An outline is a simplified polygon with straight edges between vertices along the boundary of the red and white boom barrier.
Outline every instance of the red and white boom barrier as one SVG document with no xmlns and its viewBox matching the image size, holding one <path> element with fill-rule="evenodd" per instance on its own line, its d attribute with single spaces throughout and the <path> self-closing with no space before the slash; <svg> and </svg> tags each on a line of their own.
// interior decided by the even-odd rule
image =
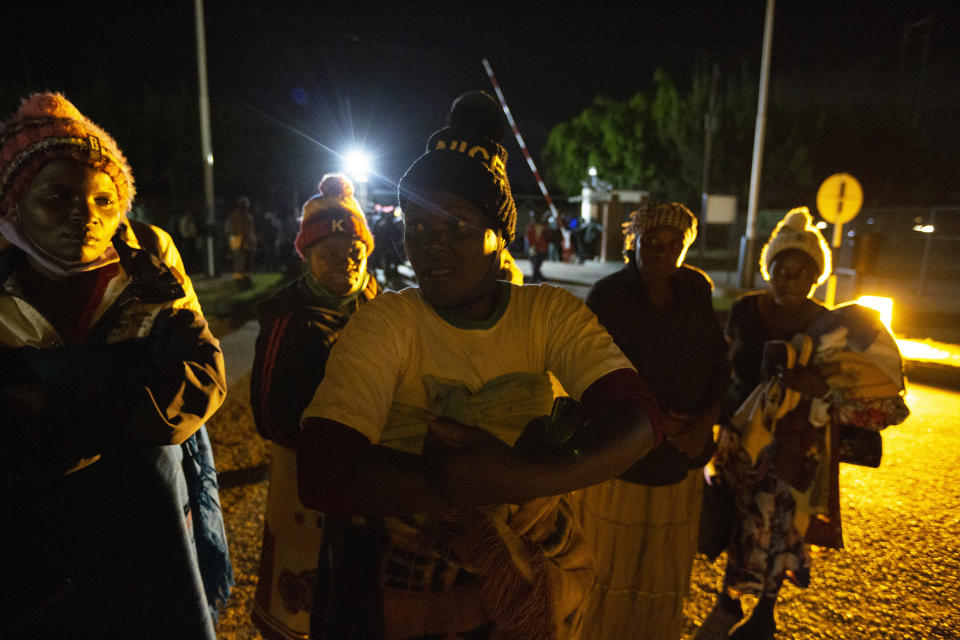
<svg viewBox="0 0 960 640">
<path fill-rule="evenodd" d="M 552 213 L 558 216 L 558 212 L 539 173 L 519 130 L 505 99 L 504 95 L 498 84 L 491 66 L 487 59 L 483 57 L 482 62 L 490 80 L 510 126 L 523 153 L 528 165 L 532 172 L 536 180 L 544 198 Z"/>
</svg>

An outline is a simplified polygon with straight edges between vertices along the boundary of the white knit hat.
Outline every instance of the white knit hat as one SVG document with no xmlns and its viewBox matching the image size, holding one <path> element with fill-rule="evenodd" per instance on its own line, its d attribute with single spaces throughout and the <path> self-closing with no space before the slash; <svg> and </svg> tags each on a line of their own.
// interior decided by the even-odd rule
<svg viewBox="0 0 960 640">
<path fill-rule="evenodd" d="M 817 284 L 823 284 L 831 271 L 831 250 L 820 232 L 813 224 L 813 219 L 807 207 L 798 207 L 789 211 L 777 225 L 761 252 L 760 261 L 761 272 L 765 280 L 771 280 L 770 267 L 778 254 L 789 249 L 798 249 L 812 258 L 819 269 Z"/>
</svg>

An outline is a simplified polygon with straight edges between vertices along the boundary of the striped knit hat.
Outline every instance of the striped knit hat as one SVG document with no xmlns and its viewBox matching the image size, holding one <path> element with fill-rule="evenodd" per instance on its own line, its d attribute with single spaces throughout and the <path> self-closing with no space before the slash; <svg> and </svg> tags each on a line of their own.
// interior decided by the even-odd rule
<svg viewBox="0 0 960 640">
<path fill-rule="evenodd" d="M 368 255 L 374 250 L 374 239 L 366 223 L 366 219 L 358 202 L 354 197 L 354 186 L 347 176 L 340 174 L 326 174 L 318 186 L 318 193 L 304 203 L 300 229 L 294 243 L 299 255 L 305 259 L 310 246 L 325 237 L 336 234 L 348 234 L 361 240 L 366 246 Z"/>
<path fill-rule="evenodd" d="M 128 212 L 135 195 L 134 181 L 128 162 L 111 136 L 79 112 L 75 106 L 59 93 L 38 93 L 24 100 L 15 114 L 0 126 L 0 218 L 8 219 L 14 207 L 41 169 L 50 162 L 59 159 L 72 159 L 100 170 L 109 175 L 116 187 L 122 213 Z"/>
</svg>

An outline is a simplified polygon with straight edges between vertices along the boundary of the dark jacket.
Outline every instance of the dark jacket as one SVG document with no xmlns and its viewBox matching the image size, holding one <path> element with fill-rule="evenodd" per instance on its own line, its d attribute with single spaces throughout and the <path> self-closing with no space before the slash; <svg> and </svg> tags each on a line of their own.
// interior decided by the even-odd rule
<svg viewBox="0 0 960 640">
<path fill-rule="evenodd" d="M 671 310 L 657 311 L 650 301 L 640 273 L 632 263 L 622 269 L 598 281 L 588 294 L 587 303 L 647 384 L 662 411 L 693 412 L 724 397 L 730 377 L 724 337 L 712 305 L 712 285 L 707 276 L 695 268 L 682 265 L 670 280 L 676 302 Z M 667 485 L 683 480 L 689 467 L 702 465 L 706 459 L 689 459 L 665 441 L 622 476 L 633 482 L 650 485 Z"/>
<path fill-rule="evenodd" d="M 251 377 L 250 397 L 257 430 L 263 437 L 290 448 L 295 447 L 302 412 L 313 398 L 314 392 L 324 376 L 327 359 L 339 332 L 346 324 L 352 312 L 376 294 L 376 283 L 372 276 L 366 289 L 353 300 L 338 309 L 331 309 L 308 288 L 304 280 L 310 276 L 305 274 L 285 287 L 260 306 L 260 332 L 256 341 L 254 362 Z"/>
<path fill-rule="evenodd" d="M 0 252 L 0 426 L 4 441 L 0 461 L 4 512 L 15 515 L 0 535 L 0 562 L 5 575 L 0 616 L 2 637 L 62 637 L 65 632 L 74 637 L 214 637 L 185 509 L 189 508 L 182 462 L 181 443 L 194 434 L 221 404 L 226 393 L 223 356 L 203 317 L 189 281 L 173 264 L 182 265 L 168 235 L 157 230 L 161 259 L 152 256 L 122 227 L 113 243 L 121 258 L 87 336 L 69 345 L 21 292 L 18 281 L 26 256 L 14 246 Z M 44 401 L 40 412 L 22 403 L 12 389 L 23 387 L 38 389 Z"/>
</svg>

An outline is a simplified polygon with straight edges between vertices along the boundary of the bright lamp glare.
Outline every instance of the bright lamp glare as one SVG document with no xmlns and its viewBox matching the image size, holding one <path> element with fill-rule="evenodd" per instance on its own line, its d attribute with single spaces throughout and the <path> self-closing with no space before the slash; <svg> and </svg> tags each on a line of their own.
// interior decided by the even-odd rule
<svg viewBox="0 0 960 640">
<path fill-rule="evenodd" d="M 357 182 L 366 182 L 372 169 L 371 158 L 361 151 L 352 151 L 344 156 L 344 171 Z"/>
<path fill-rule="evenodd" d="M 929 224 L 923 225 L 918 225 L 913 226 L 913 230 L 918 232 L 925 233 L 932 233 L 935 231 L 935 227 Z"/>
<path fill-rule="evenodd" d="M 891 329 L 893 302 L 891 298 L 875 296 L 861 296 L 856 302 L 861 305 L 877 310 L 880 314 L 881 321 L 889 330 Z"/>
</svg>

